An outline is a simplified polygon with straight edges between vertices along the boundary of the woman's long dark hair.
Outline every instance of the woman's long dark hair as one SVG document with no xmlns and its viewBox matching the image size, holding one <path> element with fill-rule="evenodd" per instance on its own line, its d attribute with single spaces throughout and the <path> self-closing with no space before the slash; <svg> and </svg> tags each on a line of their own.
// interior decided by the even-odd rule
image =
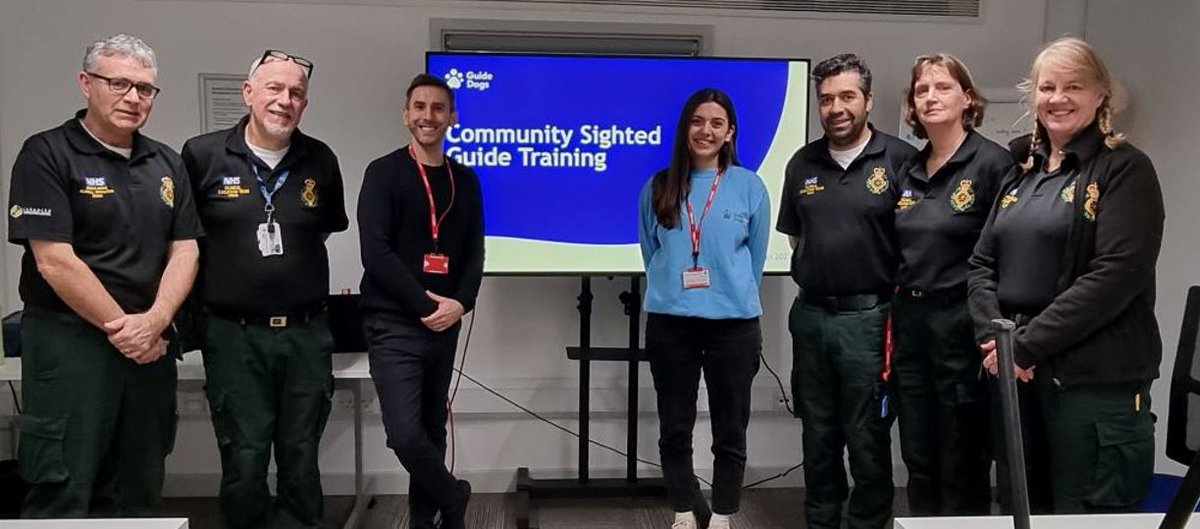
<svg viewBox="0 0 1200 529">
<path fill-rule="evenodd" d="M 727 113 L 729 126 L 733 132 L 730 141 L 723 143 L 718 155 L 718 166 L 723 170 L 732 164 L 738 164 L 735 145 L 737 136 L 737 120 L 732 101 L 726 93 L 714 88 L 703 88 L 692 94 L 686 102 L 679 118 L 674 138 L 670 163 L 666 171 L 656 174 L 652 182 L 652 205 L 659 224 L 669 230 L 678 226 L 681 203 L 686 199 L 690 188 L 691 154 L 689 147 L 689 132 L 691 119 L 697 108 L 704 103 L 713 102 L 721 106 Z"/>
</svg>

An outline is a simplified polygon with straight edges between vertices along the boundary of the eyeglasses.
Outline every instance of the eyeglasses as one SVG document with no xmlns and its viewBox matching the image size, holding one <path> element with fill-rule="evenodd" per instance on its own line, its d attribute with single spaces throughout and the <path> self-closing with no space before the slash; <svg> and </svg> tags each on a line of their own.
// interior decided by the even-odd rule
<svg viewBox="0 0 1200 529">
<path fill-rule="evenodd" d="M 268 49 L 264 53 L 255 67 L 255 71 L 260 66 L 269 62 L 284 61 L 291 61 L 301 67 L 304 71 L 306 78 L 311 78 L 314 65 L 311 61 L 302 57 L 291 55 L 283 51 Z"/>
<path fill-rule="evenodd" d="M 136 83 L 130 80 L 123 78 L 111 78 L 91 72 L 85 72 L 87 75 L 104 81 L 112 92 L 123 96 L 134 88 L 140 98 L 152 100 L 161 92 L 160 88 L 147 83 Z"/>
</svg>

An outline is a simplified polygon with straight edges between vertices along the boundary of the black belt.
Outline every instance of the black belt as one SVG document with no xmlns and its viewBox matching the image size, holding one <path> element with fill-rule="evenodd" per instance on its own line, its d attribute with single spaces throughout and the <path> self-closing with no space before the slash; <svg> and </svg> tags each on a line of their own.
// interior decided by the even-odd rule
<svg viewBox="0 0 1200 529">
<path fill-rule="evenodd" d="M 868 294 L 863 294 L 840 296 L 828 296 L 805 293 L 803 300 L 804 304 L 824 309 L 831 312 L 856 311 L 871 309 L 890 300 L 890 295 Z"/>
<path fill-rule="evenodd" d="M 960 288 L 950 288 L 935 290 L 926 290 L 913 288 L 901 287 L 898 291 L 899 296 L 919 300 L 928 300 L 959 301 L 965 299 L 968 293 L 966 287 L 964 286 Z"/>
<path fill-rule="evenodd" d="M 325 303 L 321 303 L 310 308 L 297 311 L 287 311 L 269 314 L 253 313 L 227 310 L 215 307 L 208 307 L 208 311 L 212 316 L 236 322 L 242 325 L 261 325 L 276 328 L 282 328 L 302 324 L 315 318 L 326 311 Z"/>
</svg>

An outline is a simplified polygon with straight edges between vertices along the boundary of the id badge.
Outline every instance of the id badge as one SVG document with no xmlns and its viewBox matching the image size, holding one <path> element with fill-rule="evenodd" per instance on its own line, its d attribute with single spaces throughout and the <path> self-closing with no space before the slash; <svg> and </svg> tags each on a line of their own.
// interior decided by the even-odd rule
<svg viewBox="0 0 1200 529">
<path fill-rule="evenodd" d="M 706 288 L 710 286 L 709 270 L 701 267 L 687 268 L 683 273 L 683 287 L 687 289 Z"/>
<path fill-rule="evenodd" d="M 275 222 L 259 224 L 257 230 L 257 238 L 259 249 L 263 257 L 283 255 L 283 250 L 282 231 L 279 225 Z"/>
<path fill-rule="evenodd" d="M 424 255 L 423 264 L 423 272 L 431 274 L 440 274 L 444 275 L 449 273 L 449 258 L 446 254 L 434 253 L 428 253 Z"/>
</svg>

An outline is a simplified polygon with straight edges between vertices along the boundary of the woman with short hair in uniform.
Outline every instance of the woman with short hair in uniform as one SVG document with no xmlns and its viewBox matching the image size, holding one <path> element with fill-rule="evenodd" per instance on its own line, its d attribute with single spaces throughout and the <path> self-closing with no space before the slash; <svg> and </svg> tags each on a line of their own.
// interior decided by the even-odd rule
<svg viewBox="0 0 1200 529">
<path fill-rule="evenodd" d="M 1036 401 L 1022 410 L 1039 412 L 1041 417 L 1024 417 L 1026 424 L 1039 420 L 1045 429 L 1042 436 L 1025 439 L 1025 444 L 1046 453 L 1048 465 L 1048 478 L 1055 513 L 1134 511 L 1149 488 L 1154 468 L 1154 427 L 1150 407 L 1150 384 L 1159 374 L 1161 341 L 1154 313 L 1156 262 L 1162 241 L 1164 208 L 1156 172 L 1148 157 L 1113 129 L 1113 82 L 1102 60 L 1086 42 L 1071 37 L 1051 41 L 1036 57 L 1028 79 L 1020 85 L 1036 118 L 1034 134 L 1013 142 L 1013 151 L 1024 162 L 1004 186 L 971 260 L 970 299 L 986 367 L 994 375 L 999 368 L 1013 369 L 1025 380 L 1031 380 Z M 1003 317 L 1016 322 L 1012 348 L 1016 366 L 997 366 L 990 320 Z"/>
<path fill-rule="evenodd" d="M 987 384 L 981 377 L 980 360 L 967 303 L 967 264 L 1005 174 L 1015 165 L 1009 151 L 974 130 L 982 121 L 987 101 L 976 87 L 966 66 L 953 55 L 941 53 L 918 57 L 912 67 L 904 118 L 917 137 L 929 140 L 923 149 L 902 167 L 895 223 L 901 257 L 897 280 L 900 289 L 893 305 L 895 344 L 892 381 L 900 426 L 901 453 L 909 474 L 907 490 L 910 512 L 919 515 L 987 515 L 991 500 Z"/>
<path fill-rule="evenodd" d="M 639 203 L 639 241 L 648 279 L 644 307 L 648 314 L 645 344 L 655 386 L 660 427 L 659 447 L 665 481 L 674 516 L 672 529 L 729 529 L 729 516 L 738 511 L 746 458 L 746 432 L 750 415 L 751 383 L 758 370 L 762 336 L 759 320 L 762 310 L 759 294 L 770 227 L 769 197 L 759 175 L 738 165 L 735 146 L 738 123 L 731 99 L 722 91 L 706 87 L 691 95 L 680 114 L 669 166 L 652 177 L 642 190 Z M 713 441 L 712 513 L 700 492 L 693 468 L 692 434 L 697 411 L 696 402 L 701 372 L 706 383 Z"/>
</svg>

